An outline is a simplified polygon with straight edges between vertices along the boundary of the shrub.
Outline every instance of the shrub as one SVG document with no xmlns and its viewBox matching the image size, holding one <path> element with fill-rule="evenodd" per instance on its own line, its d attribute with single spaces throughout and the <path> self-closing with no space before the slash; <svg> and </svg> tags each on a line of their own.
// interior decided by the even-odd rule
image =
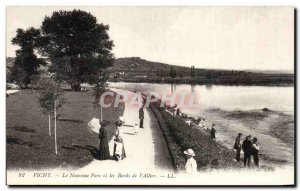
<svg viewBox="0 0 300 191">
<path fill-rule="evenodd" d="M 155 115 L 161 127 L 169 149 L 175 168 L 179 170 L 184 170 L 185 160 L 183 153 L 183 151 L 190 148 L 194 150 L 196 154 L 195 159 L 198 165 L 198 169 L 213 168 L 233 168 L 240 167 L 240 164 L 234 161 L 234 151 L 229 149 L 216 141 L 211 139 L 208 133 L 200 129 L 196 129 L 196 128 L 185 123 L 185 121 L 181 118 L 170 114 L 163 109 L 159 107 L 161 101 L 157 101 L 156 103 L 151 104 L 151 108 Z"/>
</svg>

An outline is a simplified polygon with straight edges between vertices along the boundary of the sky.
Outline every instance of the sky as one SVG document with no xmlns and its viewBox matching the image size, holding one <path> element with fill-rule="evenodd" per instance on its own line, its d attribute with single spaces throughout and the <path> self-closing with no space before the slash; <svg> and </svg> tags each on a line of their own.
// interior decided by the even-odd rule
<svg viewBox="0 0 300 191">
<path fill-rule="evenodd" d="M 12 45 L 11 40 L 16 34 L 17 28 L 21 28 L 26 29 L 32 26 L 38 28 L 40 27 L 46 15 L 51 16 L 53 11 L 80 9 L 89 12 L 95 16 L 99 22 L 111 26 L 108 32 L 115 45 L 113 49 L 116 58 L 127 57 L 139 57 L 151 61 L 163 62 L 168 64 L 200 68 L 244 70 L 277 70 L 294 71 L 294 7 L 124 7 L 49 7 L 7 7 L 6 12 L 6 44 L 7 48 L 6 53 L 7 57 L 15 57 L 15 52 L 19 47 Z"/>
</svg>

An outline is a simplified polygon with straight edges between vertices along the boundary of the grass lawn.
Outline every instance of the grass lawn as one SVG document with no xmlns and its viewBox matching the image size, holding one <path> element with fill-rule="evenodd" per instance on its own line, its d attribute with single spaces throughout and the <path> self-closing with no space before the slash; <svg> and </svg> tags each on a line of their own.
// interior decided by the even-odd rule
<svg viewBox="0 0 300 191">
<path fill-rule="evenodd" d="M 6 123 L 7 147 L 6 151 L 7 157 L 7 169 L 35 169 L 60 167 L 71 168 L 78 168 L 84 166 L 93 160 L 95 152 L 99 145 L 98 134 L 89 132 L 87 128 L 87 124 L 93 117 L 100 118 L 100 114 L 99 109 L 95 109 L 93 103 L 94 99 L 91 91 L 85 92 L 64 92 L 68 102 L 65 104 L 57 122 L 58 155 L 55 155 L 54 144 L 54 133 L 53 129 L 54 121 L 52 121 L 52 136 L 50 137 L 48 131 L 48 116 L 43 114 L 37 99 L 37 92 L 29 90 L 23 90 L 15 94 L 10 95 L 6 99 Z M 124 104 L 119 104 L 118 108 L 103 108 L 103 118 L 111 122 L 107 127 L 108 135 L 108 140 L 110 140 L 114 133 L 116 128 L 113 122 L 117 119 L 119 115 L 123 115 L 124 109 Z M 107 97 L 105 103 L 112 102 L 114 99 Z"/>
</svg>

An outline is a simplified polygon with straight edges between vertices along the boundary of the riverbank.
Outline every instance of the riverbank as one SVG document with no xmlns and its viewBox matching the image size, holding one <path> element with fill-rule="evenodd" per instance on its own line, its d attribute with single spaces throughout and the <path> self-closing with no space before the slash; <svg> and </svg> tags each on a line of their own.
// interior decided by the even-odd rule
<svg viewBox="0 0 300 191">
<path fill-rule="evenodd" d="M 169 77 L 165 78 L 141 77 L 121 78 L 112 79 L 108 80 L 111 82 L 115 82 L 138 83 L 149 83 L 172 84 L 176 84 L 199 85 L 214 85 L 245 86 L 243 85 L 250 86 L 273 86 L 286 87 L 290 87 L 294 86 L 294 75 L 292 74 L 286 74 L 282 75 L 266 76 L 257 77 L 249 78 L 251 79 L 245 78 L 218 78 L 220 79 L 214 78 L 209 79 L 205 78 L 198 78 L 194 79 L 190 78 L 171 78 Z"/>
<path fill-rule="evenodd" d="M 243 166 L 235 161 L 235 153 L 233 149 L 235 138 L 239 132 L 243 133 L 243 138 L 250 134 L 254 137 L 258 137 L 260 149 L 259 155 L 260 157 L 260 168 L 266 170 L 274 170 L 275 168 L 290 167 L 294 166 L 294 152 L 293 148 L 294 142 L 294 119 L 292 115 L 272 111 L 266 108 L 261 110 L 247 111 L 225 111 L 218 109 L 214 109 L 204 110 L 201 115 L 195 116 L 188 115 L 187 119 L 172 115 L 169 109 L 159 107 L 160 101 L 153 103 L 151 109 L 155 114 L 161 126 L 163 132 L 165 132 L 165 137 L 168 143 L 173 162 L 177 169 L 182 170 L 185 161 L 182 153 L 185 149 L 192 148 L 196 153 L 196 160 L 198 164 L 199 171 L 210 169 L 237 169 Z M 198 117 L 205 118 L 205 124 L 209 129 L 213 123 L 216 124 L 217 137 L 216 142 L 210 138 L 210 132 L 202 129 L 194 123 Z M 191 121 L 191 126 L 187 121 Z"/>
<path fill-rule="evenodd" d="M 212 123 L 216 124 L 217 135 L 217 140 L 221 142 L 228 149 L 233 150 L 233 145 L 238 132 L 244 133 L 242 139 L 249 134 L 258 138 L 261 149 L 260 156 L 262 166 L 280 167 L 283 165 L 289 165 L 293 166 L 294 162 L 294 121 L 293 110 L 294 106 L 293 97 L 293 88 L 289 87 L 239 86 L 199 86 L 163 84 L 133 83 L 110 83 L 110 86 L 118 88 L 130 90 L 136 92 L 141 92 L 145 93 L 150 92 L 167 93 L 174 93 L 178 95 L 182 93 L 195 93 L 196 97 L 195 102 L 199 104 L 198 106 L 193 108 L 185 107 L 180 108 L 182 112 L 195 119 L 199 117 L 204 118 L 206 126 L 210 128 Z M 183 151 L 179 149 L 177 152 L 181 153 Z"/>
<path fill-rule="evenodd" d="M 181 117 L 172 115 L 168 109 L 169 108 L 160 108 L 160 99 L 154 103 L 151 103 L 150 107 L 152 111 L 155 115 L 158 121 L 163 132 L 169 148 L 170 153 L 172 157 L 173 164 L 177 171 L 184 171 L 185 162 L 186 162 L 183 152 L 188 149 L 194 149 L 196 156 L 194 157 L 197 163 L 198 171 L 203 171 L 215 169 L 220 169 L 224 170 L 229 169 L 239 169 L 243 167 L 242 163 L 239 163 L 234 160 L 235 154 L 233 150 L 226 147 L 219 142 L 215 140 L 211 139 L 210 134 L 200 129 L 195 128 L 193 124 L 189 124 Z"/>
<path fill-rule="evenodd" d="M 53 168 L 61 167 L 70 168 L 79 168 L 88 164 L 94 159 L 96 149 L 98 149 L 99 140 L 97 134 L 91 134 L 87 129 L 87 124 L 93 117 L 100 118 L 100 114 L 99 110 L 94 108 L 94 99 L 91 91 L 85 92 L 73 92 L 65 91 L 64 93 L 67 99 L 67 103 L 63 107 L 63 109 L 57 121 L 58 155 L 55 155 L 54 148 L 54 143 L 53 128 L 54 120 L 51 124 L 52 128 L 52 136 L 48 136 L 48 116 L 44 114 L 38 104 L 37 95 L 37 91 L 23 90 L 10 95 L 6 99 L 6 132 L 7 140 L 6 153 L 7 169 L 30 169 Z M 123 115 L 124 109 L 124 103 L 115 108 L 111 107 L 103 109 L 103 118 L 111 122 L 107 128 L 109 138 L 112 137 L 115 131 L 115 126 L 113 122 L 117 120 L 119 115 Z M 105 99 L 105 103 L 113 102 L 114 99 Z"/>
<path fill-rule="evenodd" d="M 205 126 L 211 127 L 212 123 L 216 124 L 217 135 L 217 139 L 222 142 L 223 145 L 232 150 L 237 133 L 243 133 L 243 138 L 249 134 L 253 137 L 257 137 L 260 145 L 260 151 L 259 153 L 261 166 L 267 165 L 276 168 L 288 165 L 286 166 L 294 165 L 294 116 L 292 115 L 266 109 L 256 110 L 224 110 L 216 108 L 212 108 L 208 109 L 204 109 L 196 113 L 189 111 L 183 110 L 183 112 L 189 112 L 191 117 L 196 118 L 200 117 L 205 119 Z"/>
<path fill-rule="evenodd" d="M 124 81 L 122 82 L 151 83 L 161 83 L 180 84 L 217 85 L 254 85 L 275 86 L 273 85 L 284 86 L 289 85 L 293 86 L 294 82 L 294 76 L 293 71 L 281 71 L 237 70 L 210 69 L 198 68 L 192 68 L 183 66 L 179 66 L 145 60 L 139 57 L 128 57 L 126 58 L 120 58 L 116 59 L 113 66 L 108 69 L 111 73 L 110 80 L 113 82 L 117 82 Z"/>
</svg>

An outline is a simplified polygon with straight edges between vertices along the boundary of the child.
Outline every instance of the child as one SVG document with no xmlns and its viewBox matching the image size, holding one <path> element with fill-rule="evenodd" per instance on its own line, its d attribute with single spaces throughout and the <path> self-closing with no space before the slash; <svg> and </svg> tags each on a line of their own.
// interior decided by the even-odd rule
<svg viewBox="0 0 300 191">
<path fill-rule="evenodd" d="M 126 156 L 125 152 L 124 143 L 122 137 L 121 137 L 117 135 L 116 134 L 114 145 L 114 151 L 113 155 L 116 159 L 119 163 L 119 161 L 124 159 Z"/>
</svg>

